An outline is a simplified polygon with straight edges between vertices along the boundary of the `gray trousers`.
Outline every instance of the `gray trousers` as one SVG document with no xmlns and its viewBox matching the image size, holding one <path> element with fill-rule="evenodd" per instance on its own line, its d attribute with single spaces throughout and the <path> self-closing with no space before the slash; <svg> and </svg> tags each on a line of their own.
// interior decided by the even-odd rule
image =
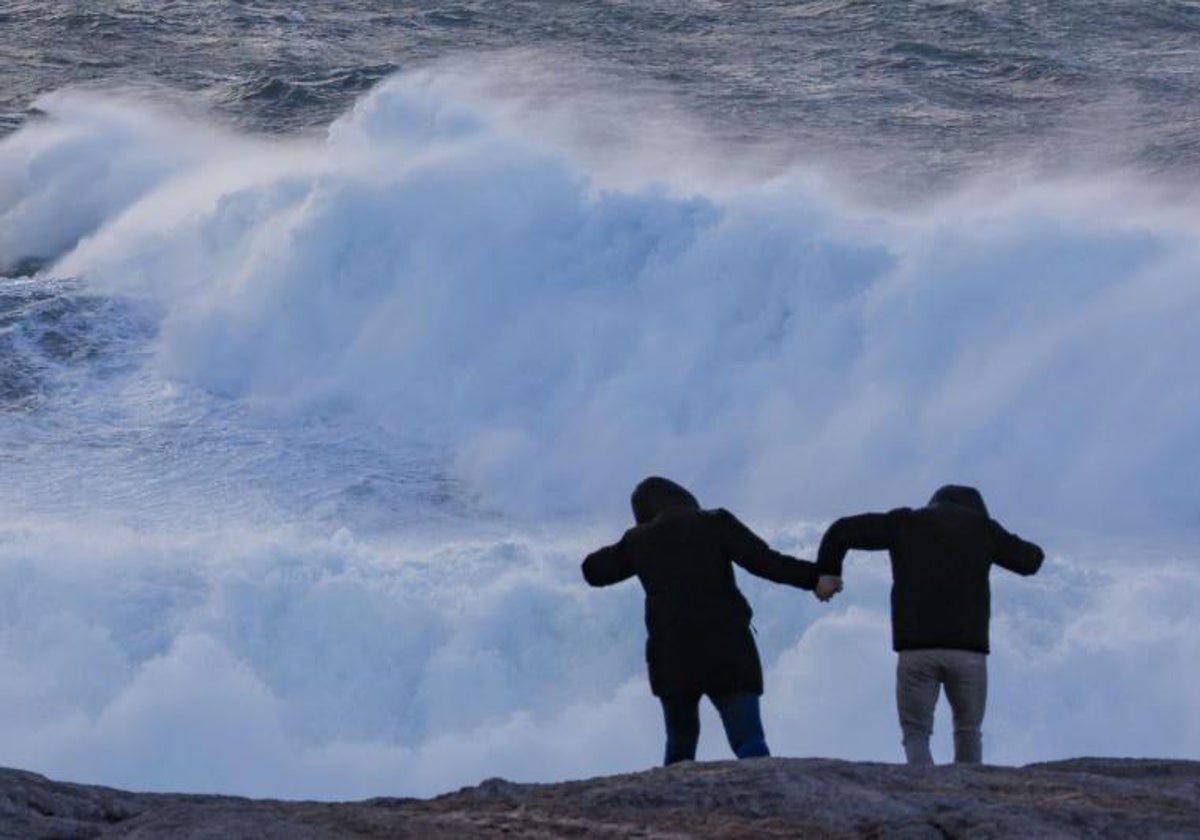
<svg viewBox="0 0 1200 840">
<path fill-rule="evenodd" d="M 934 712 L 940 690 L 944 686 L 953 715 L 955 763 L 980 763 L 982 759 L 981 726 L 985 711 L 987 690 L 986 654 L 949 648 L 900 651 L 897 665 L 896 698 L 907 763 L 911 765 L 929 765 L 933 763 L 929 742 L 933 729 Z"/>
</svg>

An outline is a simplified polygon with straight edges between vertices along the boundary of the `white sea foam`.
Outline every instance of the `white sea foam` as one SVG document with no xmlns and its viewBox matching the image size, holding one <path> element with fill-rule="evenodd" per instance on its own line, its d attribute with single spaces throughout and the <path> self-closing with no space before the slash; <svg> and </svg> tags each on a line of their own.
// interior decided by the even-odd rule
<svg viewBox="0 0 1200 840">
<path fill-rule="evenodd" d="M 433 793 L 496 775 L 525 780 L 553 780 L 643 768 L 660 760 L 661 725 L 643 676 L 640 595 L 635 584 L 605 592 L 587 592 L 578 579 L 577 557 L 603 535 L 540 532 L 436 544 L 360 542 L 344 533 L 322 540 L 281 532 L 154 540 L 139 532 L 57 532 L 43 522 L 5 528 L 0 548 L 0 593 L 6 606 L 0 636 L 4 668 L 3 762 L 65 777 L 138 788 L 232 791 L 247 794 L 326 798 Z M 987 743 L 989 760 L 1011 764 L 1080 754 L 1194 756 L 1200 751 L 1199 700 L 1191 673 L 1200 635 L 1193 609 L 1200 585 L 1194 562 L 1141 564 L 1134 575 L 1126 558 L 1084 564 L 1053 556 L 1042 575 L 1029 581 L 997 576 Z M 767 672 L 764 706 L 769 741 L 776 753 L 896 761 L 901 756 L 892 704 L 885 559 L 852 559 L 846 602 L 825 608 L 807 594 L 746 580 Z M 728 755 L 712 713 L 706 712 L 701 758 Z M 783 548 L 807 553 L 813 544 L 788 533 L 769 533 Z M 942 716 L 935 739 L 939 759 L 948 759 L 948 720 Z"/>
<path fill-rule="evenodd" d="M 944 480 L 979 483 L 998 517 L 1052 549 L 1045 573 L 1032 581 L 998 580 L 988 756 L 1012 763 L 1081 753 L 1197 755 L 1196 692 L 1186 676 L 1199 637 L 1188 609 L 1200 581 L 1191 544 L 1200 399 L 1188 386 L 1200 341 L 1196 210 L 1159 202 L 1127 181 L 1028 184 L 994 181 L 903 213 L 853 206 L 799 172 L 739 185 L 683 165 L 649 181 L 626 159 L 615 174 L 526 109 L 499 106 L 453 72 L 402 74 L 373 90 L 322 139 L 279 142 L 239 137 L 101 94 L 58 94 L 39 104 L 48 116 L 0 142 L 0 265 L 53 255 L 52 276 L 77 277 L 95 294 L 152 301 L 162 323 L 141 332 L 129 375 L 100 377 L 46 403 L 41 414 L 0 416 L 8 487 L 0 543 L 0 655 L 6 671 L 0 761 L 63 776 L 136 787 L 324 797 L 437 791 L 492 775 L 547 780 L 641 767 L 658 760 L 660 725 L 642 673 L 637 587 L 588 593 L 577 578 L 579 556 L 624 528 L 627 489 L 643 474 L 662 471 L 696 488 L 703 501 L 731 506 L 785 549 L 812 554 L 821 521 L 848 510 L 918 503 Z M 748 581 L 768 673 L 767 728 L 775 752 L 896 760 L 883 561 L 853 560 L 846 601 L 824 609 L 808 596 Z M 1080 534 L 1153 535 L 1166 554 L 1087 547 Z M 704 756 L 724 755 L 710 717 Z M 625 130 L 622 150 L 637 155 L 636 131 Z"/>
<path fill-rule="evenodd" d="M 416 74 L 384 83 L 331 129 L 327 143 L 275 147 L 227 136 L 204 144 L 208 157 L 185 161 L 152 188 L 114 193 L 104 223 L 57 238 L 86 237 L 54 269 L 113 292 L 155 296 L 168 307 L 157 356 L 163 375 L 250 403 L 294 406 L 300 412 L 336 404 L 457 453 L 457 471 L 497 504 L 518 512 L 583 511 L 623 493 L 636 476 L 654 468 L 785 516 L 798 511 L 827 515 L 855 503 L 881 504 L 923 494 L 946 477 L 982 484 L 1004 510 L 1078 524 L 1196 524 L 1192 485 L 1199 457 L 1188 443 L 1200 406 L 1182 390 L 1198 347 L 1195 212 L 1151 206 L 1107 183 L 977 188 L 955 201 L 908 216 L 850 211 L 789 177 L 720 195 L 680 194 L 669 184 L 605 190 L 565 152 L 552 152 L 485 107 L 461 103 L 433 76 Z M 110 111 L 70 99 L 60 103 L 68 128 L 36 126 L 53 161 L 58 137 L 101 136 L 83 158 L 105 173 L 163 143 L 173 148 L 177 126 L 136 112 L 134 140 L 102 135 Z M 84 162 L 41 188 L 38 210 L 88 172 Z"/>
</svg>

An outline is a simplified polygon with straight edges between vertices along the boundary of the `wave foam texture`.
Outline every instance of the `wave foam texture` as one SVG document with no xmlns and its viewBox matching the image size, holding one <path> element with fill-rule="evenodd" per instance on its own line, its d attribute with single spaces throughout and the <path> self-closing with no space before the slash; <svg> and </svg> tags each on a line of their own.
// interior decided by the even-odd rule
<svg viewBox="0 0 1200 840">
<path fill-rule="evenodd" d="M 63 94 L 41 104 L 51 116 L 0 145 L 6 180 L 7 260 L 22 256 L 18 235 L 43 248 L 83 238 L 53 269 L 112 292 L 154 296 L 168 305 L 157 355 L 163 374 L 248 403 L 350 409 L 456 452 L 458 471 L 498 506 L 520 512 L 579 512 L 621 497 L 638 476 L 655 469 L 779 514 L 830 515 L 851 506 L 912 502 L 946 479 L 979 483 L 1007 511 L 1044 515 L 1048 522 L 1196 524 L 1192 479 L 1200 465 L 1189 435 L 1200 419 L 1200 403 L 1186 387 L 1200 342 L 1195 208 L 1154 206 L 1128 184 L 982 185 L 949 202 L 903 215 L 853 210 L 797 175 L 739 189 L 704 189 L 703 181 L 614 188 L 520 118 L 459 91 L 453 78 L 418 72 L 385 82 L 331 128 L 327 140 L 280 145 L 193 131 L 136 107 Z M 78 193 L 93 210 L 58 217 L 64 196 Z M 23 187 L 12 193 L 17 159 L 25 162 Z"/>
<path fill-rule="evenodd" d="M 578 579 L 577 558 L 593 535 L 529 532 L 433 545 L 363 543 L 343 533 L 322 541 L 283 532 L 150 540 L 135 531 L 78 534 L 30 523 L 5 528 L 0 542 L 0 657 L 6 671 L 0 761 L 59 776 L 140 789 L 218 791 L 255 795 L 328 798 L 435 793 L 497 775 L 536 782 L 650 767 L 661 758 L 661 722 L 643 674 L 640 595 L 635 584 L 603 592 L 587 592 Z M 1191 676 L 1200 638 L 1193 606 L 1200 590 L 1194 562 L 1164 561 L 1131 574 L 1127 564 L 1053 558 L 1042 575 L 1028 581 L 998 575 L 986 740 L 989 761 L 1013 764 L 1080 754 L 1194 756 L 1200 751 L 1200 694 Z M 896 762 L 901 756 L 892 700 L 885 560 L 858 558 L 848 566 L 849 605 L 821 606 L 807 594 L 747 579 L 766 669 L 765 718 L 774 752 Z M 705 710 L 701 758 L 728 757 L 715 715 Z M 811 550 L 814 529 L 772 535 L 790 550 Z M 950 726 L 943 707 L 935 740 L 939 760 L 948 759 Z"/>
<path fill-rule="evenodd" d="M 60 776 L 132 787 L 325 797 L 434 792 L 496 774 L 539 781 L 644 767 L 659 760 L 660 720 L 644 683 L 637 587 L 587 593 L 578 579 L 578 557 L 620 531 L 628 487 L 645 472 L 665 471 L 742 514 L 788 549 L 810 555 L 818 531 L 794 524 L 861 508 L 918 502 L 945 479 L 980 483 L 998 516 L 1051 548 L 1071 528 L 1148 533 L 1195 524 L 1197 396 L 1187 386 L 1200 337 L 1195 208 L 1161 204 L 1128 183 L 982 184 L 946 202 L 894 214 L 852 206 L 801 174 L 737 186 L 683 166 L 651 184 L 602 167 L 522 111 L 482 99 L 453 76 L 417 72 L 381 84 L 320 141 L 269 142 L 233 136 L 107 96 L 60 93 L 39 103 L 49 116 L 0 141 L 0 265 L 54 256 L 53 275 L 79 277 L 95 295 L 152 299 L 163 323 L 137 327 L 153 358 L 131 388 L 98 389 L 89 399 L 138 399 L 137 406 L 90 406 L 76 423 L 113 423 L 169 409 L 161 435 L 189 428 L 211 463 L 153 461 L 161 447 L 117 446 L 75 481 L 101 506 L 111 475 L 131 459 L 174 485 L 119 496 L 140 509 L 114 523 L 38 504 L 0 529 L 0 655 L 6 672 L 0 760 Z M 1098 564 L 1056 556 L 1033 581 L 998 580 L 988 756 L 1009 763 L 1085 753 L 1197 755 L 1194 604 L 1200 582 L 1192 554 L 1160 561 L 1139 549 Z M 826 612 L 805 595 L 747 581 L 768 673 L 767 729 L 776 752 L 897 760 L 883 564 L 853 560 L 848 603 Z M 497 536 L 504 520 L 444 524 L 442 543 L 405 532 L 315 537 L 302 516 L 271 518 L 249 500 L 265 484 L 303 484 L 346 451 L 312 445 L 297 471 L 288 448 L 263 453 L 261 442 L 324 439 L 327 429 L 356 429 L 354 471 L 394 464 L 396 442 L 429 443 L 486 502 L 534 523 Z M 65 486 L 74 454 L 48 424 L 17 457 L 29 483 L 47 463 Z M 557 516 L 582 510 L 610 524 L 602 533 Z M 724 756 L 712 716 L 706 717 L 705 757 Z"/>
</svg>

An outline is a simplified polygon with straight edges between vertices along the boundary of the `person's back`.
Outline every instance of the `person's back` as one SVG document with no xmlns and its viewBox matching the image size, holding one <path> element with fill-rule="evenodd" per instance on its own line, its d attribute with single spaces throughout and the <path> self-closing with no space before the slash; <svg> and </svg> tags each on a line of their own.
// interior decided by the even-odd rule
<svg viewBox="0 0 1200 840">
<path fill-rule="evenodd" d="M 637 524 L 623 535 L 620 541 L 590 554 L 583 562 L 582 572 L 589 585 L 606 586 L 636 575 L 645 590 L 646 654 L 652 692 L 662 700 L 668 733 L 666 763 L 693 758 L 699 733 L 698 706 L 700 696 L 708 695 L 720 712 L 734 751 L 740 757 L 768 754 L 758 714 L 758 697 L 763 691 L 762 670 L 750 625 L 752 610 L 736 584 L 732 564 L 776 582 L 812 589 L 816 582 L 815 564 L 777 553 L 726 510 L 702 510 L 690 493 L 667 479 L 653 477 L 640 483 L 631 500 Z"/>
<path fill-rule="evenodd" d="M 709 694 L 716 695 L 737 691 L 762 692 L 762 675 L 750 628 L 752 610 L 735 583 L 732 556 L 752 563 L 770 551 L 726 510 L 692 510 L 676 508 L 628 531 L 622 541 L 631 568 L 646 592 L 645 615 L 648 638 L 647 652 L 652 690 L 657 695 Z M 811 587 L 816 577 L 800 566 L 775 576 L 782 582 Z"/>
<path fill-rule="evenodd" d="M 993 563 L 1023 575 L 1036 573 L 1044 558 L 1040 548 L 1010 533 L 989 516 L 980 494 L 974 488 L 948 485 L 938 490 L 925 508 L 899 508 L 886 513 L 869 513 L 837 520 L 824 535 L 818 556 L 818 569 L 821 575 L 840 576 L 844 555 L 849 549 L 889 550 L 893 571 L 892 606 L 893 648 L 898 652 L 897 697 L 909 763 L 930 763 L 928 743 L 939 686 L 944 685 L 955 713 L 956 761 L 981 761 L 980 727 L 986 698 L 986 656 L 990 648 L 990 571 Z"/>
</svg>

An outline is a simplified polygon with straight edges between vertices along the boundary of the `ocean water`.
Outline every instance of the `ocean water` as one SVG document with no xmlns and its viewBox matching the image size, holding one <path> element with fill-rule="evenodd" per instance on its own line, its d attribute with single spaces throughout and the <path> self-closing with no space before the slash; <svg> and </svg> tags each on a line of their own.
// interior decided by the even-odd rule
<svg viewBox="0 0 1200 840">
<path fill-rule="evenodd" d="M 984 750 L 998 764 L 1087 755 L 1198 756 L 1198 534 L 1200 295 L 1199 3 L 819 2 L 343 3 L 326 12 L 279 2 L 0 3 L 0 706 L 0 762 L 63 778 L 143 789 L 322 798 L 432 794 L 495 776 L 538 782 L 643 768 L 660 760 L 661 722 L 644 677 L 640 590 L 587 590 L 577 563 L 629 525 L 628 490 L 650 472 L 680 479 L 707 504 L 728 506 L 780 548 L 811 558 L 824 526 L 839 514 L 921 503 L 941 482 L 977 483 L 1000 520 L 1048 549 L 1045 570 L 1030 580 L 994 575 L 992 683 Z M 766 670 L 767 735 L 775 753 L 897 761 L 884 559 L 864 553 L 849 560 L 846 593 L 832 604 L 745 577 Z M 701 757 L 725 757 L 715 717 L 707 716 Z M 947 720 L 939 718 L 935 754 L 948 757 Z"/>
</svg>

